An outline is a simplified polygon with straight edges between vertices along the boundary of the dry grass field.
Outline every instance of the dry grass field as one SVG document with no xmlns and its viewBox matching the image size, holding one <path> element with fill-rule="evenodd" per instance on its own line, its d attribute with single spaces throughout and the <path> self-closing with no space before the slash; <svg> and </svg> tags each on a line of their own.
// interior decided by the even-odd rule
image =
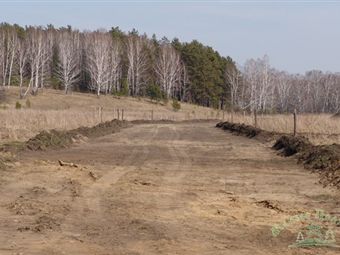
<svg viewBox="0 0 340 255">
<path fill-rule="evenodd" d="M 6 103 L 0 106 L 0 138 L 3 142 L 11 140 L 25 140 L 33 136 L 42 130 L 50 129 L 67 130 L 76 128 L 80 126 L 93 126 L 103 121 L 107 121 L 118 117 L 117 111 L 119 108 L 121 117 L 121 109 L 124 109 L 124 120 L 152 119 L 157 120 L 163 119 L 172 120 L 203 119 L 219 119 L 223 117 L 221 112 L 210 108 L 187 104 L 182 103 L 179 111 L 175 112 L 172 107 L 172 100 L 166 104 L 162 102 L 157 103 L 144 98 L 120 97 L 106 96 L 104 95 L 99 98 L 95 95 L 91 94 L 74 92 L 69 95 L 64 95 L 62 91 L 46 89 L 37 96 L 29 96 L 30 107 L 25 106 L 28 99 L 18 100 L 18 90 L 15 88 L 10 88 L 7 92 L 7 98 Z M 18 110 L 15 107 L 17 101 L 22 105 L 22 109 Z"/>
<path fill-rule="evenodd" d="M 314 144 L 327 144 L 340 143 L 340 117 L 334 117 L 330 114 L 298 114 L 297 119 L 297 130 L 298 134 L 308 137 Z M 258 127 L 265 130 L 278 132 L 283 133 L 292 133 L 294 124 L 293 118 L 293 114 L 274 114 L 270 115 L 257 115 L 258 123 Z M 225 115 L 227 119 L 233 122 L 238 123 L 244 123 L 250 125 L 254 125 L 254 116 L 245 114 L 240 114 L 240 113 L 232 115 L 229 113 Z"/>
<path fill-rule="evenodd" d="M 104 95 L 99 98 L 93 94 L 79 93 L 74 92 L 69 95 L 64 95 L 62 91 L 46 89 L 36 97 L 30 96 L 28 99 L 30 103 L 30 107 L 25 106 L 27 99 L 22 100 L 18 100 L 18 92 L 16 88 L 10 88 L 7 92 L 7 100 L 0 109 L 0 138 L 3 143 L 12 140 L 25 140 L 33 136 L 42 130 L 51 129 L 67 130 L 76 128 L 80 126 L 92 126 L 97 124 L 102 121 L 112 120 L 113 118 L 117 118 L 117 109 L 124 109 L 124 119 L 128 120 L 145 119 L 152 119 L 156 120 L 163 119 L 177 120 L 200 119 L 222 119 L 230 121 L 252 125 L 254 124 L 254 119 L 252 115 L 239 113 L 233 115 L 209 108 L 182 103 L 179 111 L 175 112 L 172 107 L 171 100 L 166 104 L 163 102 L 156 103 L 144 98 L 119 97 L 107 96 Z M 298 116 L 298 133 L 308 137 L 314 144 L 325 144 L 340 143 L 340 118 L 334 118 L 329 114 L 303 114 Z M 293 119 L 292 115 L 274 114 L 276 115 L 258 115 L 258 126 L 264 130 L 286 133 L 291 133 L 293 128 Z M 15 108 L 16 101 L 22 105 L 22 109 L 19 110 Z"/>
</svg>

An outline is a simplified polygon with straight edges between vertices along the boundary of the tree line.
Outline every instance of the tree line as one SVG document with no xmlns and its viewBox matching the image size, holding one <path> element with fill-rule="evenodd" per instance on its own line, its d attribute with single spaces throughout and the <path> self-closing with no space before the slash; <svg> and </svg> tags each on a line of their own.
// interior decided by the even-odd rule
<svg viewBox="0 0 340 255">
<path fill-rule="evenodd" d="M 25 97 L 29 93 L 36 95 L 39 89 L 46 87 L 63 88 L 66 94 L 71 90 L 92 91 L 98 95 L 103 94 L 120 94 L 134 96 L 144 96 L 151 93 L 160 98 L 173 98 L 183 101 L 207 106 L 220 107 L 227 100 L 226 83 L 224 73 L 227 65 L 235 65 L 231 58 L 224 58 L 211 48 L 196 41 L 189 43 L 181 43 L 177 38 L 170 42 L 167 38 L 157 39 L 155 35 L 150 38 L 145 34 L 140 34 L 135 29 L 126 33 L 115 27 L 110 30 L 82 31 L 76 30 L 69 27 L 56 28 L 51 25 L 44 27 L 29 26 L 24 28 L 17 25 L 4 24 L 0 24 L 0 81 L 3 86 L 16 85 L 20 87 L 20 97 Z"/>
<path fill-rule="evenodd" d="M 278 112 L 280 113 L 293 112 L 295 109 L 300 112 L 313 113 L 336 113 L 340 111 L 340 73 L 323 72 L 318 70 L 307 71 L 304 75 L 298 74 L 290 74 L 286 72 L 270 67 L 268 55 L 262 58 L 248 60 L 243 67 L 239 70 L 235 68 L 226 72 L 229 85 L 230 85 L 230 99 L 231 107 L 237 109 L 248 109 L 252 111 L 256 110 L 260 112 Z"/>
<path fill-rule="evenodd" d="M 149 96 L 156 99 L 173 99 L 215 108 L 265 112 L 290 112 L 296 109 L 301 112 L 338 112 L 340 108 L 340 73 L 324 73 L 320 71 L 311 71 L 303 75 L 296 75 L 274 69 L 270 66 L 268 57 L 248 60 L 243 67 L 238 67 L 231 57 L 222 57 L 217 51 L 195 40 L 191 42 L 181 42 L 176 38 L 171 41 L 166 38 L 158 39 L 154 35 L 150 38 L 145 34 L 140 34 L 136 29 L 125 33 L 116 26 L 109 30 L 81 31 L 67 27 L 56 28 L 51 25 L 44 27 L 11 25 L 3 22 L 0 26 L 0 83 L 3 87 L 20 86 L 20 97 L 24 98 L 29 93 L 36 95 L 40 89 L 47 87 L 63 89 L 67 95 L 71 90 L 94 92 L 98 95 L 107 94 L 138 96 Z"/>
</svg>

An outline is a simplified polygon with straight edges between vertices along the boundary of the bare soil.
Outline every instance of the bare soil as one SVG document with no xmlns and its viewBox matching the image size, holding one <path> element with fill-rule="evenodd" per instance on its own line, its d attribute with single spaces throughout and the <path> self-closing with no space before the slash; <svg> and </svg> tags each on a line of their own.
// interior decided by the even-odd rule
<svg viewBox="0 0 340 255">
<path fill-rule="evenodd" d="M 335 216 L 340 216 L 339 191 L 318 184 L 318 175 L 307 171 L 292 158 L 285 158 L 278 155 L 266 144 L 240 136 L 236 136 L 215 128 L 213 123 L 200 123 L 154 124 L 142 124 L 123 129 L 118 133 L 83 141 L 67 149 L 24 152 L 10 168 L 2 169 L 0 177 L 0 191 L 2 195 L 0 206 L 0 254 L 58 255 L 65 254 L 69 255 L 162 254 L 212 254 L 245 254 L 339 254 L 339 250 L 327 248 L 293 249 L 287 247 L 296 241 L 297 232 L 286 230 L 278 237 L 272 237 L 271 227 L 290 216 L 315 209 L 322 209 Z M 340 227 L 335 228 L 335 235 L 340 237 Z M 58 160 L 74 164 L 60 165 Z"/>
<path fill-rule="evenodd" d="M 298 159 L 298 162 L 303 164 L 307 168 L 314 170 L 320 173 L 321 181 L 324 186 L 331 185 L 340 189 L 340 144 L 324 145 L 315 145 L 310 142 L 308 138 L 299 135 L 297 136 L 275 132 L 271 132 L 243 124 L 238 124 L 227 122 L 220 122 L 215 126 L 236 134 L 245 136 L 249 138 L 255 138 L 261 141 L 275 141 L 273 149 L 280 151 L 280 154 L 287 157 L 294 156 Z"/>
</svg>

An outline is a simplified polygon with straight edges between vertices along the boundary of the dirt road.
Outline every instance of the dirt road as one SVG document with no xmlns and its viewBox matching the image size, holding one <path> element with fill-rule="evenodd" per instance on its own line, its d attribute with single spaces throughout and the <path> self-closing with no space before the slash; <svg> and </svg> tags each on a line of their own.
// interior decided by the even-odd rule
<svg viewBox="0 0 340 255">
<path fill-rule="evenodd" d="M 1 174 L 0 181 L 1 202 L 0 207 L 0 254 L 45 255 L 66 255 L 161 254 L 234 254 L 339 254 L 339 250 L 331 248 L 295 249 L 287 248 L 295 241 L 297 232 L 287 230 L 277 237 L 272 237 L 271 228 L 273 224 L 282 222 L 287 217 L 304 212 L 309 212 L 315 208 L 322 209 L 335 215 L 340 212 L 339 192 L 317 184 L 318 176 L 309 172 L 296 164 L 294 160 L 278 156 L 269 147 L 254 140 L 235 136 L 214 127 L 214 123 L 163 124 L 136 125 L 113 135 L 83 142 L 65 150 L 43 152 L 31 152 L 20 156 L 18 163 Z M 79 167 L 59 166 L 57 160 L 76 163 Z M 338 226 L 336 234 L 340 237 Z"/>
</svg>

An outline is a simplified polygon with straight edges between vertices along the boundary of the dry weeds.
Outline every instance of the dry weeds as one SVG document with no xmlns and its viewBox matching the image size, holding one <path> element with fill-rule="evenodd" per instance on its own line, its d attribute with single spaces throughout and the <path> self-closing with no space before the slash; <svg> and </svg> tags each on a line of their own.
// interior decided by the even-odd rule
<svg viewBox="0 0 340 255">
<path fill-rule="evenodd" d="M 139 98 L 103 96 L 99 98 L 93 94 L 81 93 L 73 93 L 69 95 L 64 95 L 62 91 L 46 89 L 35 97 L 29 97 L 31 108 L 25 107 L 26 103 L 26 99 L 18 101 L 18 92 L 17 88 L 10 88 L 7 92 L 7 103 L 0 108 L 0 138 L 3 143 L 12 140 L 21 141 L 26 140 L 43 130 L 55 129 L 60 130 L 67 130 L 74 129 L 81 126 L 94 126 L 101 122 L 111 120 L 118 117 L 117 109 L 124 109 L 124 120 L 151 120 L 149 119 L 159 120 L 163 119 L 176 121 L 194 119 L 221 119 L 237 123 L 244 123 L 250 125 L 254 125 L 254 117 L 248 114 L 236 113 L 232 117 L 230 113 L 224 114 L 220 111 L 204 107 L 182 103 L 180 111 L 176 112 L 172 110 L 171 101 L 166 104 L 162 102 L 158 103 L 143 98 Z M 302 114 L 298 116 L 298 133 L 307 137 L 315 144 L 325 144 L 340 143 L 340 118 L 334 118 L 329 114 Z M 258 115 L 258 127 L 265 130 L 286 133 L 292 133 L 293 127 L 293 118 L 291 114 L 275 114 L 273 115 Z M 15 109 L 15 103 L 19 101 L 24 107 L 20 110 Z M 98 110 L 102 107 L 103 110 Z"/>
<path fill-rule="evenodd" d="M 124 109 L 124 120 L 132 120 L 149 119 L 159 120 L 163 119 L 175 121 L 193 119 L 217 119 L 222 118 L 222 112 L 210 108 L 187 104 L 181 104 L 181 110 L 177 112 L 172 110 L 171 102 L 166 103 L 160 102 L 156 103 L 144 98 L 116 97 L 102 95 L 100 98 L 92 94 L 80 93 L 73 93 L 69 95 L 64 95 L 62 91 L 52 90 L 45 90 L 37 96 L 28 98 L 32 107 L 26 108 L 26 99 L 22 100 L 18 100 L 18 92 L 16 88 L 10 88 L 7 92 L 7 102 L 0 107 L 0 136 L 1 142 L 7 142 L 12 140 L 21 141 L 26 140 L 44 130 L 54 129 L 59 130 L 68 130 L 77 128 L 81 126 L 93 126 L 103 122 L 118 118 L 117 110 L 119 109 L 121 119 L 121 109 Z M 14 108 L 17 101 L 23 106 L 20 110 Z"/>
<path fill-rule="evenodd" d="M 340 144 L 340 118 L 333 118 L 331 114 L 298 114 L 297 121 L 297 131 L 299 135 L 303 135 L 310 139 L 311 142 L 315 144 L 329 144 L 336 143 Z M 294 123 L 292 114 L 283 114 L 263 115 L 259 114 L 257 117 L 258 127 L 265 130 L 289 134 L 293 132 L 293 127 Z M 243 123 L 249 125 L 254 125 L 254 117 L 253 115 L 237 113 L 232 116 L 229 112 L 226 116 L 226 120 L 236 123 Z"/>
</svg>

